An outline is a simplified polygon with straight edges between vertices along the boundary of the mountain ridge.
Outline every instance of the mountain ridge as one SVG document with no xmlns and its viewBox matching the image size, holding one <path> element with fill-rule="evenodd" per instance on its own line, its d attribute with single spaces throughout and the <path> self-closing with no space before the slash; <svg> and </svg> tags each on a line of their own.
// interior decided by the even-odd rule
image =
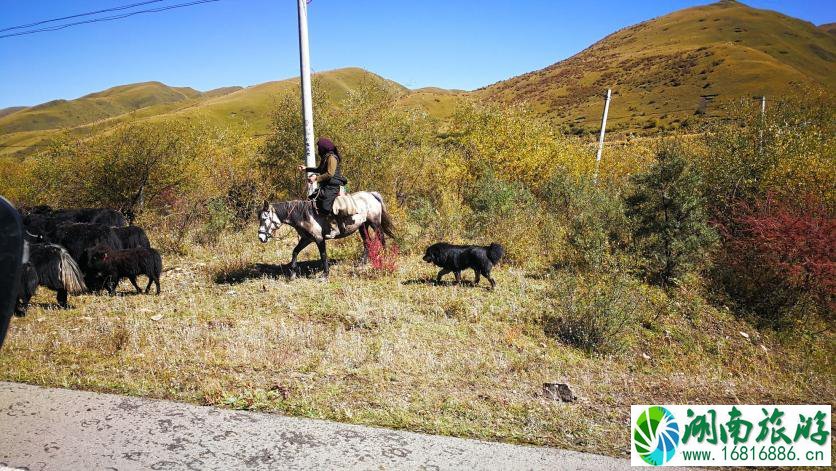
<svg viewBox="0 0 836 471">
<path fill-rule="evenodd" d="M 836 89 L 836 35 L 829 32 L 834 23 L 819 26 L 773 11 L 755 9 L 738 2 L 724 0 L 716 3 L 683 9 L 617 30 L 576 54 L 545 68 L 510 78 L 470 92 L 428 87 L 413 90 L 362 68 L 350 67 L 316 73 L 317 82 L 331 101 L 339 101 L 364 81 L 380 82 L 398 94 L 396 105 L 422 109 L 438 119 L 448 118 L 461 100 L 473 98 L 503 103 L 528 102 L 535 111 L 566 132 L 581 134 L 597 130 L 606 88 L 614 90 L 607 129 L 614 131 L 651 133 L 657 130 L 687 126 L 690 118 L 701 110 L 700 96 L 707 95 L 718 97 L 707 110 L 711 114 L 721 101 L 747 96 L 781 96 L 808 85 Z M 266 132 L 276 97 L 298 87 L 298 77 L 246 86 L 229 86 L 203 92 L 187 87 L 173 87 L 157 81 L 119 85 L 72 100 L 60 99 L 29 107 L 11 107 L 0 110 L 0 154 L 25 152 L 62 128 L 84 137 L 130 121 L 169 118 L 202 118 L 220 124 L 242 124 L 256 133 Z"/>
<path fill-rule="evenodd" d="M 571 57 L 536 71 L 507 79 L 477 90 L 477 94 L 487 99 L 506 103 L 524 101 L 532 103 L 537 111 L 569 130 L 590 130 L 596 127 L 603 103 L 602 96 L 607 88 L 612 88 L 614 97 L 611 109 L 616 119 L 615 128 L 643 128 L 662 117 L 662 126 L 679 125 L 699 109 L 699 96 L 716 95 L 727 99 L 749 95 L 782 95 L 801 85 L 836 87 L 836 37 L 823 32 L 811 23 L 772 11 L 755 9 L 739 2 L 725 1 L 680 10 L 618 30 Z"/>
</svg>

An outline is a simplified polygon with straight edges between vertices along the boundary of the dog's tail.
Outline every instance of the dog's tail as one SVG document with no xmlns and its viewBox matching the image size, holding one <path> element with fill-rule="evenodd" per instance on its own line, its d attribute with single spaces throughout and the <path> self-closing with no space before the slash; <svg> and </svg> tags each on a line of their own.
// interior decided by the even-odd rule
<svg viewBox="0 0 836 471">
<path fill-rule="evenodd" d="M 493 243 L 486 247 L 488 257 L 492 264 L 497 264 L 504 255 L 505 253 L 503 246 L 497 243 Z"/>
</svg>

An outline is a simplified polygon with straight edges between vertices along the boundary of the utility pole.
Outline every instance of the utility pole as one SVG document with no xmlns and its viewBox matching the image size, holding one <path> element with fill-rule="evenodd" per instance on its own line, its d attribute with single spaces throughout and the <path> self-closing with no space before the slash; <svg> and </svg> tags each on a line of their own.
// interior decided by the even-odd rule
<svg viewBox="0 0 836 471">
<path fill-rule="evenodd" d="M 598 175 L 601 157 L 604 143 L 605 135 L 606 124 L 611 97 L 611 89 L 608 89 L 605 96 L 605 104 L 603 114 L 599 140 L 595 167 L 594 180 L 597 184 Z"/>
<path fill-rule="evenodd" d="M 307 13 L 307 0 L 298 0 L 298 17 L 300 60 L 301 92 L 302 101 L 303 121 L 305 141 L 306 163 L 306 167 L 315 167 L 313 116 L 311 82 Z M 315 184 L 308 184 L 308 194 L 312 194 L 315 189 Z"/>
</svg>

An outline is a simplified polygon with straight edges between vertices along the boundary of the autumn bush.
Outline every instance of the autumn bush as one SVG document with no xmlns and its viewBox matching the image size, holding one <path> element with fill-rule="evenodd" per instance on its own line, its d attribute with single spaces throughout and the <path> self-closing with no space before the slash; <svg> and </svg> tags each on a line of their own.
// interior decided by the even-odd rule
<svg viewBox="0 0 836 471">
<path fill-rule="evenodd" d="M 832 268 L 836 258 L 834 251 L 833 219 L 836 206 L 836 100 L 828 93 L 816 90 L 806 90 L 798 95 L 774 101 L 765 114 L 752 113 L 751 104 L 743 99 L 726 110 L 731 119 L 712 123 L 707 129 L 704 148 L 695 154 L 695 161 L 703 170 L 702 186 L 711 219 L 720 232 L 721 240 L 712 277 L 716 291 L 741 312 L 752 314 L 761 322 L 777 327 L 786 327 L 806 322 L 812 316 L 832 319 L 834 274 Z"/>
<path fill-rule="evenodd" d="M 637 322 L 637 314 L 644 301 L 635 281 L 619 276 L 613 276 L 603 278 L 579 276 L 560 280 L 555 283 L 553 296 L 555 305 L 543 313 L 543 330 L 546 335 L 557 338 L 570 345 L 577 347 L 590 353 L 603 354 L 618 354 L 628 346 L 626 332 L 634 327 Z"/>
<path fill-rule="evenodd" d="M 720 221 L 731 212 L 731 208 L 741 200 L 751 203 L 769 193 L 785 201 L 801 202 L 810 194 L 818 195 L 827 205 L 833 205 L 836 200 L 836 99 L 830 93 L 816 90 L 805 90 L 800 94 L 775 100 L 764 114 L 759 113 L 747 99 L 734 102 L 723 111 L 727 119 L 710 122 L 704 135 L 702 149 L 695 151 L 694 162 L 701 169 L 703 190 L 712 217 Z"/>
<path fill-rule="evenodd" d="M 247 216 L 255 210 L 262 183 L 254 169 L 257 146 L 241 131 L 223 129 L 200 123 L 166 122 L 142 123 L 122 126 L 109 133 L 89 139 L 72 138 L 67 135 L 58 136 L 42 153 L 27 158 L 19 164 L 17 179 L 6 181 L 0 191 L 13 195 L 16 203 L 22 206 L 46 204 L 56 207 L 109 207 L 121 211 L 130 219 L 152 227 L 166 249 L 184 250 L 192 231 L 206 224 L 201 232 L 203 241 L 214 241 L 218 232 L 229 227 L 233 220 Z M 252 191 L 242 192 L 242 187 Z"/>
<path fill-rule="evenodd" d="M 756 314 L 758 319 L 773 326 L 784 327 L 799 321 L 804 322 L 812 311 L 832 322 L 836 296 L 836 221 L 832 210 L 811 194 L 800 202 L 789 202 L 771 194 L 752 204 L 741 201 L 735 206 L 728 222 L 721 226 L 721 232 L 726 241 L 726 249 L 722 256 L 722 270 L 718 273 L 725 289 L 742 308 Z"/>
</svg>

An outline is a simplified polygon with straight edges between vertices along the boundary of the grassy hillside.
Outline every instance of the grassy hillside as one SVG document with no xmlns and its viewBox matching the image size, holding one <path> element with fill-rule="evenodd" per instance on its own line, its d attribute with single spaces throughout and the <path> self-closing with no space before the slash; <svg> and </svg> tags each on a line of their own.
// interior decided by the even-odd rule
<svg viewBox="0 0 836 471">
<path fill-rule="evenodd" d="M 0 118 L 4 117 L 11 114 L 21 110 L 26 109 L 26 107 L 24 106 L 18 106 L 14 107 L 11 107 L 0 109 Z"/>
<path fill-rule="evenodd" d="M 158 104 L 178 102 L 198 97 L 201 93 L 189 88 L 172 88 L 158 82 L 146 82 L 115 87 L 96 93 L 90 94 L 75 100 L 55 100 L 19 111 L 0 119 L 0 135 L 16 132 L 44 130 L 79 126 Z"/>
<path fill-rule="evenodd" d="M 836 34 L 836 23 L 826 23 L 828 24 L 819 25 L 819 29 L 823 31 L 827 32 L 831 34 Z"/>
<path fill-rule="evenodd" d="M 119 86 L 74 100 L 58 100 L 18 111 L 0 119 L 0 155 L 23 154 L 31 153 L 56 133 L 68 130 L 72 135 L 87 136 L 106 131 L 124 123 L 145 120 L 168 119 L 204 119 L 216 124 L 245 126 L 254 133 L 261 133 L 266 131 L 277 97 L 298 88 L 298 79 L 279 80 L 248 87 L 225 87 L 202 93 L 189 88 L 174 88 L 155 82 Z M 329 99 L 338 102 L 346 97 L 349 91 L 368 81 L 383 83 L 395 91 L 406 93 L 407 89 L 401 85 L 359 68 L 345 68 L 316 74 L 314 79 Z"/>
<path fill-rule="evenodd" d="M 506 102 L 529 101 L 543 114 L 568 128 L 597 129 L 602 107 L 602 95 L 608 87 L 612 88 L 614 96 L 610 111 L 611 127 L 636 129 L 679 124 L 697 110 L 700 95 L 717 94 L 719 101 L 752 95 L 780 96 L 802 84 L 814 84 L 832 89 L 836 84 L 836 36 L 824 32 L 812 24 L 771 11 L 755 9 L 734 1 L 722 1 L 714 4 L 682 10 L 617 31 L 578 54 L 544 69 L 497 83 L 477 92 L 481 96 Z"/>
<path fill-rule="evenodd" d="M 315 74 L 328 99 L 339 102 L 349 91 L 365 81 L 383 82 L 399 93 L 398 106 L 421 109 L 440 120 L 449 117 L 459 102 L 469 96 L 503 102 L 528 101 L 538 112 L 571 133 L 598 130 L 604 89 L 613 88 L 609 125 L 610 130 L 654 132 L 660 127 L 683 127 L 698 109 L 701 95 L 718 95 L 707 111 L 710 115 L 719 103 L 743 96 L 778 97 L 806 83 L 831 89 L 836 86 L 836 35 L 832 34 L 833 24 L 818 26 L 774 12 L 754 9 L 732 0 L 714 4 L 682 10 L 620 30 L 574 56 L 539 71 L 515 77 L 474 92 L 428 88 L 411 90 L 360 68 L 347 68 Z M 265 132 L 277 97 L 298 87 L 296 78 L 245 87 L 226 87 L 202 93 L 189 88 L 175 88 L 156 82 L 119 86 L 74 100 L 57 100 L 25 109 L 8 108 L 0 111 L 0 155 L 29 154 L 56 132 L 65 129 L 78 136 L 91 135 L 130 121 L 167 118 L 206 119 L 219 125 L 241 125 L 256 134 Z"/>
</svg>

